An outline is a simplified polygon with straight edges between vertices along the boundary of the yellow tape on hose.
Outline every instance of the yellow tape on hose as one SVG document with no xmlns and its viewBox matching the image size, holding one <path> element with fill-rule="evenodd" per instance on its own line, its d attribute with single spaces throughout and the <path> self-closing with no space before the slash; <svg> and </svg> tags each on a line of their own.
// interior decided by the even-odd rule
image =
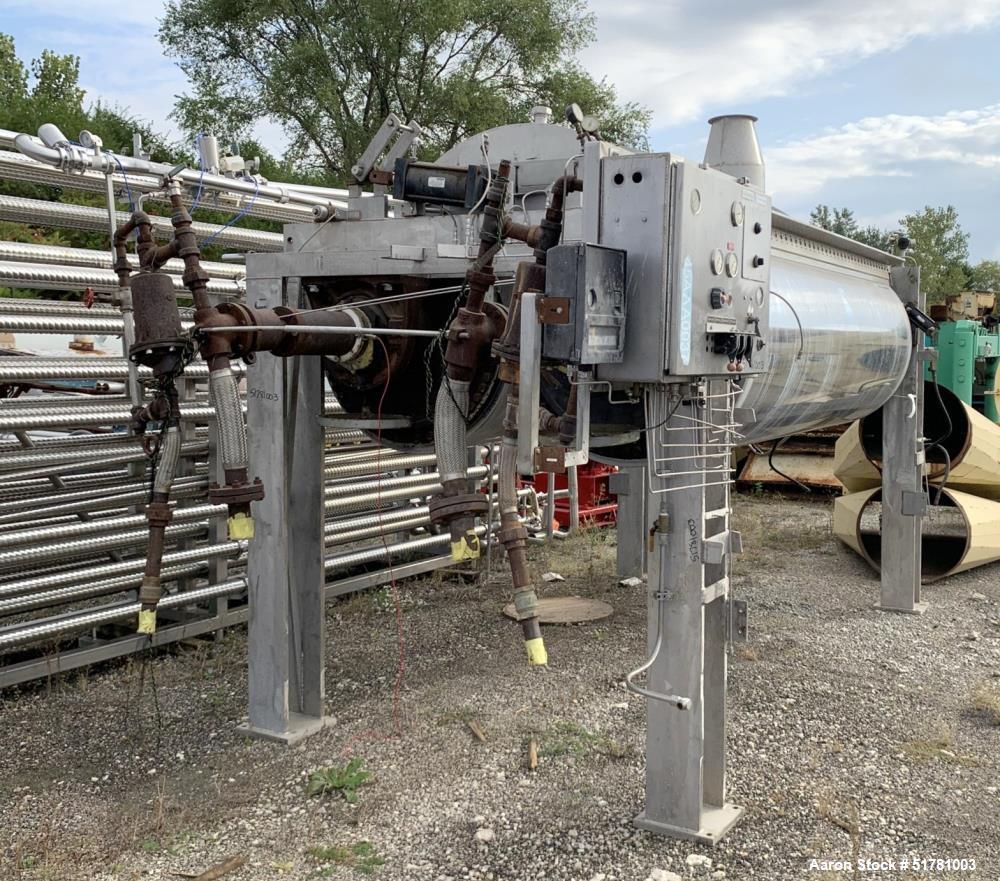
<svg viewBox="0 0 1000 881">
<path fill-rule="evenodd" d="M 155 633 L 156 629 L 156 610 L 149 610 L 143 611 L 141 610 L 138 615 L 138 622 L 137 633 L 151 635 Z"/>
<path fill-rule="evenodd" d="M 228 535 L 230 540 L 248 540 L 253 538 L 254 534 L 254 522 L 252 517 L 244 514 L 235 514 L 228 519 Z"/>
<path fill-rule="evenodd" d="M 547 652 L 545 648 L 543 638 L 540 637 L 531 639 L 525 641 L 525 647 L 530 665 L 547 665 Z"/>
<path fill-rule="evenodd" d="M 464 560 L 478 559 L 480 555 L 480 547 L 479 538 L 472 531 L 457 541 L 451 542 L 451 556 L 453 561 L 458 562 Z"/>
</svg>

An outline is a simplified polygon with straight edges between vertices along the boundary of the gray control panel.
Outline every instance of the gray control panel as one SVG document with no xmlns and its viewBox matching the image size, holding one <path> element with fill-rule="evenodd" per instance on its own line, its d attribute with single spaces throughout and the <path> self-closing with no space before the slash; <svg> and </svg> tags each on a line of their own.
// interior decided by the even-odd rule
<svg viewBox="0 0 1000 881">
<path fill-rule="evenodd" d="M 596 378 L 619 382 L 662 382 L 674 377 L 747 374 L 757 372 L 766 361 L 760 347 L 766 338 L 770 261 L 771 205 L 767 195 L 725 174 L 664 153 L 606 158 L 602 161 L 600 244 L 627 250 L 625 351 L 621 362 L 600 366 Z"/>
</svg>

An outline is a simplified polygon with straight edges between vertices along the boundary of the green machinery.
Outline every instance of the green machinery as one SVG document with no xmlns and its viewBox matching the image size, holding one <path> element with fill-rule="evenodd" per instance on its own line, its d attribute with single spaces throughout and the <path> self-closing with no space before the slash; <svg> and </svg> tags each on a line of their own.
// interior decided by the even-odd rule
<svg viewBox="0 0 1000 881">
<path fill-rule="evenodd" d="M 995 423 L 1000 423 L 1000 410 L 998 404 L 997 372 L 1000 365 L 1000 317 L 994 314 L 996 297 L 992 293 L 964 292 L 949 298 L 946 303 L 932 307 L 931 316 L 940 323 L 936 340 L 927 342 L 938 350 L 937 379 L 940 384 L 951 391 L 962 401 L 981 413 Z M 926 368 L 926 378 L 933 379 L 929 362 Z"/>
</svg>

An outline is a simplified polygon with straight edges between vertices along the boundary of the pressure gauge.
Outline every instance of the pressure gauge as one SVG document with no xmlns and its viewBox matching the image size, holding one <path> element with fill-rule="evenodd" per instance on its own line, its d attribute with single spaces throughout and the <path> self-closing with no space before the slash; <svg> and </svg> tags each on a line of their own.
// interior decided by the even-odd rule
<svg viewBox="0 0 1000 881">
<path fill-rule="evenodd" d="M 736 201 L 732 203 L 731 212 L 731 216 L 732 224 L 737 227 L 741 226 L 744 221 L 744 207 L 742 202 Z"/>
<path fill-rule="evenodd" d="M 692 213 L 696 215 L 701 212 L 702 204 L 702 199 L 700 191 L 696 188 L 692 190 L 690 197 L 690 205 Z"/>
<path fill-rule="evenodd" d="M 763 287 L 758 287 L 756 294 L 756 301 L 758 306 L 763 306 L 765 297 Z"/>
<path fill-rule="evenodd" d="M 724 258 L 721 249 L 715 249 L 711 255 L 711 267 L 713 274 L 718 275 L 722 273 L 724 268 Z"/>
<path fill-rule="evenodd" d="M 731 278 L 735 278 L 739 271 L 739 260 L 736 253 L 731 251 L 726 255 L 725 262 L 725 266 L 726 274 Z"/>
</svg>

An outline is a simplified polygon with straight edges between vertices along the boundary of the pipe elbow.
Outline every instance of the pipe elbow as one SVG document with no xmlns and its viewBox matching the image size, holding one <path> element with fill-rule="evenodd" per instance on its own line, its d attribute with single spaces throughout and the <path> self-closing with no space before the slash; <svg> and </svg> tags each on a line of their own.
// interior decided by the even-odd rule
<svg viewBox="0 0 1000 881">
<path fill-rule="evenodd" d="M 69 140 L 57 125 L 53 123 L 44 123 L 38 129 L 37 133 L 39 138 L 46 146 L 50 148 L 68 144 Z"/>
<path fill-rule="evenodd" d="M 62 152 L 54 147 L 40 144 L 32 137 L 24 133 L 20 133 L 14 137 L 14 144 L 19 152 L 33 160 L 58 167 L 62 166 L 63 156 Z"/>
</svg>

